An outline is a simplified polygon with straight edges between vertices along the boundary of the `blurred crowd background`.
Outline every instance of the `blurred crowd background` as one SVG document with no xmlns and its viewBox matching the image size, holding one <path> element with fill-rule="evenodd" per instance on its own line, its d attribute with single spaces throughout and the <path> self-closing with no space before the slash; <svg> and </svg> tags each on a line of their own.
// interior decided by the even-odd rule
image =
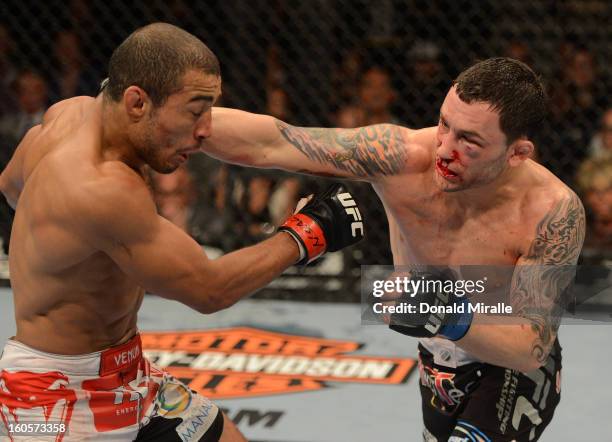
<svg viewBox="0 0 612 442">
<path fill-rule="evenodd" d="M 222 65 L 223 95 L 220 105 L 269 114 L 295 125 L 351 127 L 388 122 L 415 128 L 437 125 L 439 107 L 454 77 L 477 59 L 503 55 L 525 61 L 542 76 L 551 99 L 550 117 L 539 134 L 535 159 L 542 163 L 580 194 L 588 211 L 589 229 L 584 257 L 592 263 L 612 258 L 612 66 L 612 3 L 608 0 L 517 0 L 509 2 L 494 0 L 217 0 L 213 1 L 157 0 L 124 2 L 117 0 L 4 0 L 0 5 L 0 161 L 4 167 L 27 128 L 39 123 L 46 108 L 57 101 L 77 95 L 96 95 L 112 50 L 134 29 L 157 20 L 173 23 L 200 37 L 218 56 Z M 202 155 L 191 158 L 189 166 L 169 175 L 155 175 L 153 185 L 160 213 L 185 229 L 200 242 L 225 252 L 260 240 L 270 234 L 293 208 L 298 198 L 328 185 L 324 179 L 228 166 Z M 357 264 L 390 264 L 386 219 L 381 204 L 369 186 L 359 183 L 348 184 L 365 204 L 369 238 L 363 244 L 345 253 L 333 272 L 354 278 Z"/>
</svg>

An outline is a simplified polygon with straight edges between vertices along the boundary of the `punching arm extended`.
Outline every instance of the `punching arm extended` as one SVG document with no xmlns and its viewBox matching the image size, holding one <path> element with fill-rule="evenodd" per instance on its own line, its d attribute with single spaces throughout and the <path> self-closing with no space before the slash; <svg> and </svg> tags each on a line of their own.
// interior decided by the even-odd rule
<svg viewBox="0 0 612 442">
<path fill-rule="evenodd" d="M 261 168 L 273 168 L 302 173 L 367 181 L 375 181 L 379 178 L 400 173 L 406 165 L 407 155 L 406 139 L 409 129 L 390 124 L 382 124 L 352 129 L 318 128 L 309 128 L 293 126 L 269 116 L 250 113 L 233 109 L 221 108 L 213 108 L 212 136 L 206 139 L 202 144 L 202 150 L 213 157 L 232 163 Z"/>
</svg>

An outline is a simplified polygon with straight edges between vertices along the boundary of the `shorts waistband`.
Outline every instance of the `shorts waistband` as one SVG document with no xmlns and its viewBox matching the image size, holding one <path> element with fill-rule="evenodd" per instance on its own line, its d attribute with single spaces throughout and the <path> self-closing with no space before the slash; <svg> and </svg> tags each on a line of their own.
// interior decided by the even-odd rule
<svg viewBox="0 0 612 442">
<path fill-rule="evenodd" d="M 124 343 L 101 351 L 79 355 L 64 355 L 44 352 L 12 339 L 6 342 L 0 361 L 0 370 L 5 369 L 36 370 L 50 370 L 83 375 L 95 375 L 104 376 L 130 369 L 141 361 L 143 354 L 140 334 L 136 333 L 131 339 Z"/>
</svg>

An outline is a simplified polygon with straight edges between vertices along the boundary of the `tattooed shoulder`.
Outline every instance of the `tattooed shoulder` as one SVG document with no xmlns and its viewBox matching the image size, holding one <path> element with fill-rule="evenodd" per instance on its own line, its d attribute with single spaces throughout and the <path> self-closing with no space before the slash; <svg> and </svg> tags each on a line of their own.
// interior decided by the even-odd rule
<svg viewBox="0 0 612 442">
<path fill-rule="evenodd" d="M 406 160 L 406 150 L 401 127 L 389 124 L 382 124 L 352 129 L 312 128 L 294 127 L 276 119 L 276 124 L 280 132 L 285 139 L 309 159 L 327 168 L 320 171 L 313 167 L 305 169 L 310 173 L 331 175 L 356 178 L 368 178 L 398 174 L 404 169 Z"/>
<path fill-rule="evenodd" d="M 577 260 L 581 250 L 585 232 L 585 219 L 584 208 L 581 201 L 575 193 L 569 191 L 568 196 L 555 203 L 538 224 L 536 228 L 535 237 L 527 254 L 527 258 L 543 265 L 555 265 L 574 264 Z"/>
</svg>

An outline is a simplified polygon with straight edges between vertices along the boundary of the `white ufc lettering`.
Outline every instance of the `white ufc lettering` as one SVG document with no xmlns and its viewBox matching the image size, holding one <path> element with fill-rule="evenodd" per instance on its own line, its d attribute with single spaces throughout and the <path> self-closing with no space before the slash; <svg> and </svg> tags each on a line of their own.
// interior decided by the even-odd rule
<svg viewBox="0 0 612 442">
<path fill-rule="evenodd" d="M 351 194 L 347 192 L 336 195 L 341 203 L 345 209 L 345 211 L 348 215 L 352 216 L 354 220 L 351 224 L 351 232 L 353 237 L 357 237 L 357 231 L 361 232 L 359 236 L 363 236 L 364 233 L 363 228 L 362 218 L 359 209 L 356 205 Z"/>
</svg>

